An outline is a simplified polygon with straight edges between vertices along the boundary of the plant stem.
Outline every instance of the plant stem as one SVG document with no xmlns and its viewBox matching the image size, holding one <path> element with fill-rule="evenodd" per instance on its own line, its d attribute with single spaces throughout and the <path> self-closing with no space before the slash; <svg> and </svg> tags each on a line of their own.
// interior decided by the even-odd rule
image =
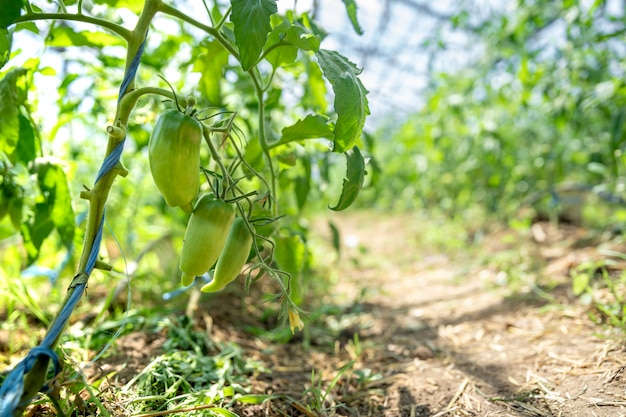
<svg viewBox="0 0 626 417">
<path fill-rule="evenodd" d="M 270 148 L 267 141 L 265 125 L 265 115 L 264 92 L 259 79 L 254 72 L 254 66 L 248 72 L 253 82 L 258 102 L 258 117 L 259 131 L 258 140 L 269 168 L 271 179 L 271 186 L 270 190 L 271 198 L 275 200 L 277 199 L 277 180 L 273 165 L 272 159 L 270 153 Z M 276 205 L 272 205 L 272 215 L 276 217 L 277 213 Z"/>
<path fill-rule="evenodd" d="M 81 14 L 63 13 L 33 13 L 31 9 L 29 12 L 17 18 L 14 23 L 26 22 L 26 21 L 49 20 L 61 20 L 76 21 L 93 24 L 110 30 L 123 38 L 129 43 L 133 37 L 133 32 L 127 29 L 122 26 L 106 20 Z"/>
<path fill-rule="evenodd" d="M 87 271 L 88 258 L 95 245 L 100 223 L 103 218 L 105 203 L 115 178 L 120 174 L 124 175 L 125 170 L 119 162 L 118 165 L 105 174 L 97 181 L 92 189 L 80 194 L 89 199 L 89 210 L 84 243 L 77 272 L 68 289 L 64 303 L 60 311 L 61 313 L 76 291 L 84 291 L 91 271 Z M 151 21 L 157 11 L 161 0 L 146 0 L 144 7 L 134 31 L 116 32 L 128 40 L 128 50 L 126 68 L 128 70 L 130 63 L 137 53 L 146 36 Z M 20 403 L 27 404 L 36 395 L 44 384 L 50 359 L 48 356 L 39 356 L 24 379 L 24 389 Z M 118 134 L 110 132 L 105 158 L 113 151 L 123 138 Z M 116 127 L 124 129 L 129 116 L 131 107 L 124 113 L 120 111 L 121 104 L 118 104 Z M 106 22 L 93 18 L 84 19 L 86 16 L 59 14 L 51 14 L 57 19 L 59 15 L 76 18 L 67 20 L 79 20 L 94 23 L 93 19 L 99 23 Z M 49 329 L 60 327 L 63 328 L 67 324 L 61 316 L 57 315 L 51 324 Z M 62 334 L 60 330 L 57 336 L 47 347 L 54 349 Z M 21 415 L 22 409 L 17 409 L 15 415 Z M 133 82 L 131 80 L 128 91 L 132 88 Z M 45 14 L 39 14 L 34 17 L 40 17 Z M 115 25 L 116 28 L 122 28 Z"/>
<path fill-rule="evenodd" d="M 149 94 L 161 95 L 162 96 L 174 100 L 174 95 L 170 90 L 154 87 L 142 87 L 127 93 L 120 101 L 118 107 L 116 120 L 118 120 L 124 124 L 126 124 L 129 118 L 131 112 L 139 99 L 143 96 Z"/>
<path fill-rule="evenodd" d="M 220 42 L 225 49 L 239 61 L 239 55 L 237 51 L 229 41 L 224 38 L 218 29 L 206 25 L 192 18 L 186 14 L 164 3 L 160 4 L 159 11 L 168 15 L 175 17 L 196 27 L 206 32 Z"/>
<path fill-rule="evenodd" d="M 225 190 L 229 188 L 231 181 L 230 175 L 228 171 L 225 167 L 223 163 L 219 154 L 215 148 L 212 142 L 210 137 L 211 131 L 208 127 L 203 124 L 203 135 L 208 146 L 212 157 L 215 161 L 220 169 L 222 173 L 222 189 Z M 215 190 L 219 193 L 221 190 Z M 225 196 L 220 195 L 221 198 Z"/>
</svg>

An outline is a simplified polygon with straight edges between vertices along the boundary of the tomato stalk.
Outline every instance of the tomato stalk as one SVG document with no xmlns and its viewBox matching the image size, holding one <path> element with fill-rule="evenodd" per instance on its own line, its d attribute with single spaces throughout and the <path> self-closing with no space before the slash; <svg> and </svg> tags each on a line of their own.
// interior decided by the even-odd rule
<svg viewBox="0 0 626 417">
<path fill-rule="evenodd" d="M 97 181 L 92 189 L 86 189 L 80 196 L 89 200 L 89 210 L 84 243 L 77 271 L 68 289 L 63 305 L 64 307 L 76 291 L 85 289 L 91 271 L 87 271 L 88 258 L 96 243 L 101 221 L 103 217 L 105 203 L 115 178 L 119 175 L 125 176 L 127 172 L 119 162 L 115 167 L 106 173 Z M 134 30 L 130 31 L 115 24 L 103 20 L 82 15 L 76 15 L 64 13 L 39 13 L 35 15 L 29 14 L 22 16 L 18 21 L 53 19 L 73 20 L 96 24 L 109 29 L 118 34 L 128 41 L 127 61 L 125 66 L 127 72 L 133 58 L 137 55 L 145 38 L 151 21 L 157 11 L 160 0 L 146 0 L 142 13 Z M 30 371 L 25 376 L 21 403 L 26 404 L 39 392 L 45 381 L 50 357 L 46 356 L 38 356 Z M 120 112 L 120 99 L 116 115 L 115 129 L 109 129 L 108 141 L 105 158 L 110 155 L 121 141 L 119 128 L 124 131 L 131 110 L 124 114 Z M 50 329 L 65 326 L 64 319 L 58 314 L 50 325 Z M 54 348 L 63 332 L 59 331 L 49 347 Z M 135 83 L 131 80 L 128 91 Z M 97 263 L 97 268 L 104 265 Z M 15 410 L 19 412 L 24 410 Z"/>
</svg>

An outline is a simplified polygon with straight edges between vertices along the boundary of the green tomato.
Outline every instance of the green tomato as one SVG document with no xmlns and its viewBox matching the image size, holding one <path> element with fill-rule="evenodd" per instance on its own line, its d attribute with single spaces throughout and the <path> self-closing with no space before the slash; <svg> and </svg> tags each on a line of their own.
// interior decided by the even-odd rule
<svg viewBox="0 0 626 417">
<path fill-rule="evenodd" d="M 244 218 L 239 217 L 234 220 L 224 247 L 217 262 L 212 281 L 201 288 L 201 292 L 216 292 L 221 290 L 238 276 L 246 262 L 248 258 L 252 244 L 253 238 Z"/>
<path fill-rule="evenodd" d="M 181 279 L 182 285 L 189 286 L 197 275 L 201 275 L 208 271 L 217 260 L 225 244 L 227 237 L 235 216 L 235 209 L 233 205 L 215 197 L 211 192 L 202 196 L 198 201 L 188 222 L 184 238 L 180 261 Z"/>
<path fill-rule="evenodd" d="M 177 110 L 173 109 L 163 113 L 158 119 L 149 141 L 149 160 L 151 172 L 155 183 L 169 206 L 174 207 L 180 206 L 184 210 L 191 213 L 192 207 L 192 202 L 198 193 L 200 176 L 200 147 L 202 139 L 202 126 L 199 121 Z"/>
</svg>

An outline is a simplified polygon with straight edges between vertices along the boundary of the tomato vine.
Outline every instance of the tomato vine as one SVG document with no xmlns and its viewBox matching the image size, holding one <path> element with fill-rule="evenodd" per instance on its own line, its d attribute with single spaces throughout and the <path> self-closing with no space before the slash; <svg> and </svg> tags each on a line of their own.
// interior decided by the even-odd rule
<svg viewBox="0 0 626 417">
<path fill-rule="evenodd" d="M 22 409 L 44 384 L 49 361 L 57 362 L 52 350 L 57 343 L 73 307 L 86 287 L 93 268 L 109 270 L 110 266 L 98 258 L 106 203 L 116 178 L 129 173 L 120 160 L 134 110 L 141 97 L 157 96 L 189 108 L 198 100 L 194 97 L 182 98 L 176 92 L 153 86 L 136 86 L 136 75 L 154 18 L 160 14 L 202 31 L 240 66 L 235 70 L 249 78 L 257 105 L 256 124 L 247 121 L 247 138 L 242 139 L 235 108 L 230 117 L 209 124 L 209 119 L 231 109 L 209 111 L 203 120 L 193 110 L 189 111 L 202 122 L 202 135 L 209 150 L 210 160 L 206 164 L 215 164 L 217 173 L 203 164 L 199 173 L 206 179 L 204 188 L 236 205 L 240 221 L 257 238 L 251 243 L 258 261 L 248 271 L 247 288 L 250 284 L 253 269 L 271 275 L 280 283 L 282 304 L 293 330 L 302 326 L 297 305 L 291 297 L 293 292 L 292 274 L 298 267 L 287 263 L 282 242 L 293 238 L 276 234 L 278 228 L 265 228 L 282 217 L 279 183 L 281 148 L 292 155 L 292 146 L 297 143 L 305 149 L 308 140 L 321 139 L 331 141 L 330 150 L 346 154 L 348 168 L 339 202 L 331 209 L 340 210 L 351 206 L 362 186 L 365 173 L 364 159 L 357 145 L 368 113 L 367 91 L 358 78 L 360 70 L 340 53 L 319 48 L 324 35 L 311 22 L 311 16 L 298 16 L 292 11 L 279 16 L 275 0 L 252 2 L 233 0 L 226 7 L 216 2 L 213 11 L 204 3 L 211 24 L 207 25 L 161 0 L 145 0 L 133 30 L 104 17 L 87 14 L 82 1 L 59 2 L 57 11 L 45 11 L 34 3 L 0 0 L 0 7 L 8 12 L 0 18 L 0 69 L 9 62 L 13 34 L 29 23 L 42 21 L 87 23 L 112 33 L 126 42 L 125 76 L 121 86 L 112 124 L 106 127 L 108 138 L 103 164 L 92 187 L 85 186 L 79 196 L 89 202 L 84 242 L 75 275 L 69 286 L 64 306 L 51 325 L 50 331 L 35 356 L 29 356 L 21 370 L 24 380 L 18 403 L 12 400 L 16 410 Z M 20 166 L 33 166 L 43 151 L 35 138 L 40 136 L 25 96 L 20 94 L 19 79 L 38 69 L 9 69 L 0 83 L 0 92 L 11 99 L 5 105 L 9 122 L 0 129 L 0 149 L 3 159 L 3 178 L 8 178 Z M 285 70 L 298 61 L 304 61 L 325 77 L 335 93 L 334 113 L 302 104 L 302 117 L 290 126 L 273 119 L 267 110 L 278 69 Z M 43 233 L 36 230 L 37 217 L 28 219 L 25 227 L 19 224 L 23 214 L 20 200 L 10 216 L 30 248 L 29 264 L 36 260 L 43 241 L 53 229 L 47 228 Z M 99 47 L 87 34 L 63 27 L 71 40 L 81 46 Z M 219 67 L 215 73 L 202 73 L 209 85 L 226 82 Z M 256 177 L 261 188 L 253 190 L 240 187 L 239 181 Z M 305 202 L 311 185 L 295 189 L 300 207 Z M 204 106 L 216 98 L 214 92 L 205 90 L 200 98 Z M 302 164 L 310 177 L 311 154 L 303 154 Z M 259 166 L 254 156 L 256 145 L 266 166 Z M 67 230 L 70 225 L 53 223 L 53 228 Z M 298 239 L 288 250 L 301 247 L 304 243 Z M 282 135 L 279 139 L 270 136 L 280 129 Z M 105 0 L 105 4 L 118 5 L 116 0 Z M 354 9 L 349 9 L 349 15 L 354 24 Z M 4 384 L 0 397 L 10 390 Z M 23 126 L 22 130 L 15 128 L 16 119 Z M 218 148 L 214 136 L 221 138 Z M 69 12 L 70 6 L 75 6 L 75 12 Z M 67 181 L 61 174 L 58 181 Z M 53 210 L 42 205 L 41 210 Z M 71 241 L 72 231 L 66 236 Z"/>
</svg>

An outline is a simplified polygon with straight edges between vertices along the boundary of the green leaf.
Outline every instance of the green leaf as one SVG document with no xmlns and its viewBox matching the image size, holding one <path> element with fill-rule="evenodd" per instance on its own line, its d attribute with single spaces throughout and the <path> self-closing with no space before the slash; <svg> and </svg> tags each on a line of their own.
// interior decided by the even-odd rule
<svg viewBox="0 0 626 417">
<path fill-rule="evenodd" d="M 46 201 L 41 203 L 37 203 L 34 208 L 34 215 L 30 222 L 22 223 L 20 229 L 26 251 L 27 251 L 28 263 L 30 265 L 37 259 L 39 252 L 44 240 L 47 238 L 54 229 L 54 224 L 49 212 L 51 212 L 49 202 Z"/>
<path fill-rule="evenodd" d="M 23 206 L 23 198 L 19 196 L 13 196 L 9 203 L 8 210 L 12 224 L 15 230 L 20 230 L 23 224 L 22 222 Z"/>
<path fill-rule="evenodd" d="M 277 396 L 261 394 L 249 394 L 245 395 L 242 395 L 236 398 L 237 401 L 242 403 L 249 404 L 260 404 L 264 402 L 265 401 L 277 398 Z"/>
<path fill-rule="evenodd" d="M 16 148 L 19 137 L 19 107 L 22 103 L 23 99 L 17 85 L 19 79 L 27 73 L 27 70 L 20 68 L 9 71 L 0 82 L 0 152 L 3 152 L 11 158 L 13 163 L 15 161 L 12 157 Z"/>
<path fill-rule="evenodd" d="M 357 16 L 357 6 L 355 0 L 343 0 L 344 5 L 345 5 L 348 16 L 354 29 L 357 34 L 362 35 L 363 31 L 358 21 Z"/>
<path fill-rule="evenodd" d="M 365 161 L 358 147 L 354 146 L 351 150 L 346 152 L 347 164 L 347 177 L 343 181 L 343 189 L 339 200 L 335 207 L 329 207 L 331 210 L 340 211 L 349 207 L 356 199 L 363 185 L 364 179 L 366 173 L 365 168 Z"/>
<path fill-rule="evenodd" d="M 12 43 L 12 32 L 5 28 L 0 28 L 0 70 L 8 62 L 10 55 Z"/>
<path fill-rule="evenodd" d="M 215 415 L 227 417 L 239 417 L 238 415 L 233 412 L 226 409 L 222 408 L 215 407 L 210 409 L 210 412 Z"/>
<path fill-rule="evenodd" d="M 338 117 L 334 132 L 334 152 L 344 152 L 350 149 L 361 135 L 366 116 L 370 114 L 366 96 L 368 92 L 358 78 L 361 71 L 354 64 L 337 52 L 321 49 L 316 53 L 324 75 L 331 83 L 335 96 L 334 107 Z"/>
<path fill-rule="evenodd" d="M 68 247 L 72 245 L 75 229 L 74 214 L 71 202 L 71 196 L 67 178 L 62 168 L 58 165 L 47 162 L 40 164 L 37 168 L 38 184 L 42 194 L 46 199 L 45 205 L 49 212 L 49 217 L 55 229 L 57 229 L 64 244 Z"/>
<path fill-rule="evenodd" d="M 48 37 L 47 42 L 49 46 L 59 47 L 80 46 L 86 46 L 96 48 L 102 48 L 106 46 L 121 46 L 125 45 L 123 40 L 116 36 L 103 32 L 97 32 L 85 31 L 77 32 L 72 28 L 68 26 L 55 26 Z"/>
<path fill-rule="evenodd" d="M 130 10 L 136 14 L 140 13 L 143 9 L 144 1 L 130 0 L 95 0 L 94 3 L 97 4 L 102 4 L 107 5 L 114 8 L 126 8 Z"/>
<path fill-rule="evenodd" d="M 35 159 L 38 153 L 38 149 L 35 131 L 29 119 L 19 112 L 18 116 L 19 124 L 19 138 L 16 149 L 17 160 L 27 164 Z"/>
<path fill-rule="evenodd" d="M 207 53 L 201 54 L 195 62 L 193 68 L 193 72 L 198 72 L 202 73 L 198 87 L 200 92 L 207 98 L 210 106 L 219 106 L 221 103 L 221 81 L 223 77 L 224 69 L 228 62 L 228 52 L 216 41 L 212 41 L 207 44 Z"/>
<path fill-rule="evenodd" d="M 319 36 L 307 32 L 303 26 L 293 25 L 286 18 L 283 22 L 274 27 L 268 38 L 267 42 L 264 48 L 265 51 L 274 48 L 267 54 L 266 59 L 271 63 L 274 68 L 293 62 L 296 58 L 298 49 L 305 51 L 315 51 L 319 50 L 321 40 Z"/>
<path fill-rule="evenodd" d="M 5 30 L 9 26 L 20 16 L 23 3 L 23 0 L 0 0 L 0 9 L 3 13 L 0 13 L 0 28 Z"/>
<path fill-rule="evenodd" d="M 279 15 L 274 15 L 271 19 L 273 30 L 268 36 L 267 41 L 263 49 L 267 54 L 265 58 L 274 68 L 291 63 L 297 58 L 297 48 L 283 41 L 286 32 L 291 25 L 290 21 L 284 17 Z"/>
<path fill-rule="evenodd" d="M 246 71 L 255 64 L 262 51 L 267 39 L 267 35 L 271 32 L 270 17 L 277 12 L 276 0 L 231 0 L 232 11 L 231 14 L 231 20 L 234 25 L 234 31 L 236 42 L 239 52 L 241 65 Z"/>
<path fill-rule="evenodd" d="M 317 111 L 323 113 L 327 112 L 328 104 L 326 96 L 327 94 L 327 87 L 320 68 L 317 62 L 309 60 L 306 60 L 306 67 L 308 78 L 307 83 L 305 83 L 305 94 L 302 100 L 304 105 Z"/>
<path fill-rule="evenodd" d="M 573 275 L 573 291 L 576 296 L 580 295 L 588 289 L 591 278 L 590 274 L 584 272 L 582 273 L 578 273 Z"/>
<path fill-rule="evenodd" d="M 274 257 L 280 269 L 291 274 L 291 299 L 298 305 L 302 300 L 301 284 L 300 280 L 306 256 L 306 247 L 300 235 L 294 235 L 292 236 L 279 236 L 275 237 L 275 245 Z"/>
<path fill-rule="evenodd" d="M 331 126 L 329 126 L 329 120 L 327 117 L 320 115 L 307 115 L 304 119 L 300 119 L 293 125 L 283 128 L 281 132 L 282 134 L 281 138 L 279 141 L 281 145 L 294 141 L 309 139 L 326 138 L 330 139 L 333 138 L 333 131 Z"/>
</svg>

